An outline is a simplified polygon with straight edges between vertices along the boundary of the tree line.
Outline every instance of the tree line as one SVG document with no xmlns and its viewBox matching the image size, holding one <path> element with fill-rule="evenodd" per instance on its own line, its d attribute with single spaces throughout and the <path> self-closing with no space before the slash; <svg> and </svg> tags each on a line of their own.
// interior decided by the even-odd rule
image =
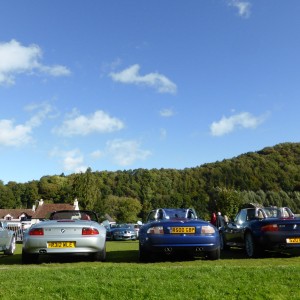
<svg viewBox="0 0 300 300">
<path fill-rule="evenodd" d="M 201 218 L 208 219 L 213 211 L 220 211 L 230 217 L 234 216 L 243 204 L 252 202 L 259 203 L 263 205 L 288 206 L 296 213 L 300 213 L 300 143 L 284 143 L 255 152 L 250 152 L 237 157 L 182 170 L 172 169 L 141 169 L 117 171 L 92 171 L 90 167 L 83 173 L 66 175 L 46 175 L 39 179 L 24 183 L 19 183 L 11 181 L 6 184 L 0 181 L 0 208 L 31 208 L 39 198 L 54 203 L 72 203 L 76 197 L 79 201 L 80 208 L 95 210 L 101 217 L 106 213 L 120 222 L 135 222 L 139 219 L 144 220 L 151 209 L 159 207 L 193 207 Z"/>
</svg>

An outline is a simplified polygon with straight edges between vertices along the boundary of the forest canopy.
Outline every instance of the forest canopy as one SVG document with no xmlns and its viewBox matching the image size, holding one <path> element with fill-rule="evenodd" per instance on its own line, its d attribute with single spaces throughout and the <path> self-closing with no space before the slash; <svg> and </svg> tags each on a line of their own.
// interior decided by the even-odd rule
<svg viewBox="0 0 300 300">
<path fill-rule="evenodd" d="M 92 171 L 90 167 L 83 173 L 66 175 L 46 175 L 37 180 L 24 183 L 19 183 L 11 181 L 6 184 L 0 181 L 0 208 L 31 208 L 39 198 L 52 203 L 72 203 L 77 197 L 81 209 L 93 209 L 101 215 L 111 213 L 120 222 L 128 221 L 133 222 L 134 218 L 144 220 L 151 209 L 161 207 L 194 207 L 201 218 L 208 219 L 212 211 L 220 211 L 232 218 L 243 203 L 255 202 L 265 205 L 288 206 L 296 213 L 300 213 L 300 143 L 284 143 L 255 152 L 246 153 L 237 157 L 182 170 L 172 169 L 141 169 L 117 171 Z"/>
</svg>

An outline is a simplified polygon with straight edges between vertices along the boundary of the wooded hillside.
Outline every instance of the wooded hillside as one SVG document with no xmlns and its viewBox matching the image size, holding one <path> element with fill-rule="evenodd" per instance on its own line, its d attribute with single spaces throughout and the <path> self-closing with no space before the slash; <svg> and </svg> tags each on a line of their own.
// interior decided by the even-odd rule
<svg viewBox="0 0 300 300">
<path fill-rule="evenodd" d="M 93 171 L 89 168 L 85 173 L 66 175 L 48 175 L 36 180 L 25 183 L 10 182 L 6 184 L 0 183 L 0 208 L 31 208 L 37 199 L 42 199 L 56 203 L 72 203 L 77 197 L 81 208 L 93 209 L 101 214 L 108 213 L 120 221 L 136 221 L 137 216 L 143 220 L 150 209 L 158 207 L 194 207 L 201 217 L 208 219 L 212 211 L 219 210 L 232 217 L 242 203 L 256 202 L 266 205 L 289 206 L 296 213 L 300 213 L 300 143 L 283 143 L 272 147 L 268 147 L 256 152 L 250 152 L 234 158 L 182 170 L 172 169 L 140 169 L 111 172 L 105 171 Z"/>
</svg>

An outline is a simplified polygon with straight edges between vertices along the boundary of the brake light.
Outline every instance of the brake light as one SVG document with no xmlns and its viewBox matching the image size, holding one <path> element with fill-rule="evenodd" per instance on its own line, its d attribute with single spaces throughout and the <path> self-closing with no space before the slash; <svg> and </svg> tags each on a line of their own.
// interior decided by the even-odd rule
<svg viewBox="0 0 300 300">
<path fill-rule="evenodd" d="M 147 231 L 148 234 L 164 234 L 163 229 L 163 227 L 161 226 L 158 226 L 154 227 L 150 227 Z"/>
<path fill-rule="evenodd" d="M 44 231 L 43 228 L 34 228 L 29 231 L 29 235 L 34 236 L 42 236 L 44 235 Z"/>
<path fill-rule="evenodd" d="M 201 234 L 213 234 L 215 233 L 215 229 L 211 226 L 207 225 L 206 226 L 202 226 L 201 229 Z"/>
<path fill-rule="evenodd" d="M 99 233 L 99 231 L 95 228 L 82 228 L 82 235 L 98 235 Z"/>
<path fill-rule="evenodd" d="M 261 228 L 261 231 L 265 232 L 272 231 L 270 232 L 278 231 L 279 229 L 277 224 L 268 224 L 270 225 L 266 225 Z"/>
</svg>

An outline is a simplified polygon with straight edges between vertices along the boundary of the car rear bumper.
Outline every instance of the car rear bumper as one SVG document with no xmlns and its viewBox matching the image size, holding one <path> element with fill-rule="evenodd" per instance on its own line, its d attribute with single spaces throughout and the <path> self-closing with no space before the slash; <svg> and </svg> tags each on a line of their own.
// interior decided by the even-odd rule
<svg viewBox="0 0 300 300">
<path fill-rule="evenodd" d="M 180 236 L 162 235 L 153 237 L 144 236 L 140 236 L 140 247 L 148 251 L 153 252 L 164 252 L 170 248 L 177 251 L 180 250 L 191 250 L 197 252 L 207 252 L 216 250 L 220 247 L 219 240 L 218 236 L 188 236 L 184 235 Z"/>
<path fill-rule="evenodd" d="M 258 243 L 265 249 L 289 249 L 300 248 L 300 243 L 294 243 L 288 242 L 287 238 L 288 239 L 295 238 L 300 239 L 300 233 L 292 233 L 294 232 L 287 234 L 288 233 L 274 232 L 269 232 L 271 233 L 267 233 L 262 236 L 258 238 Z"/>
<path fill-rule="evenodd" d="M 71 254 L 88 253 L 92 253 L 96 252 L 101 251 L 105 248 L 105 244 L 106 240 L 105 237 L 87 237 L 89 238 L 84 237 L 76 240 L 76 244 L 74 248 L 48 248 L 48 242 L 71 242 L 75 240 L 65 238 L 64 240 L 58 239 L 44 239 L 42 240 L 38 238 L 33 238 L 27 239 L 23 242 L 23 246 L 22 251 L 32 254 L 60 254 L 67 253 Z"/>
</svg>

